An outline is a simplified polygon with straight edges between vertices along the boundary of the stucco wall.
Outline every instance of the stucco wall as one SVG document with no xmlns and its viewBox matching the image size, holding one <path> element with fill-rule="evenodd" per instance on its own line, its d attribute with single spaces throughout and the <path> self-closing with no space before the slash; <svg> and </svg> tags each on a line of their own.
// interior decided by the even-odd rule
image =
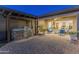
<svg viewBox="0 0 79 59">
<path fill-rule="evenodd" d="M 10 19 L 9 22 L 10 26 L 9 24 L 10 29 L 14 28 L 27 26 L 33 29 L 33 33 L 35 30 L 35 25 L 34 20 L 30 19 L 31 20 L 22 20 L 14 19 Z"/>
<path fill-rule="evenodd" d="M 1 14 L 0 17 L 0 40 L 1 42 L 6 40 L 6 18 L 4 18 Z"/>
<path fill-rule="evenodd" d="M 61 16 L 63 17 L 58 17 L 46 19 L 40 19 L 38 22 L 39 27 L 41 25 L 45 27 L 46 29 L 47 27 L 48 22 L 47 24 L 47 22 L 51 21 L 53 24 L 53 21 L 58 22 L 56 21 L 61 21 L 59 22 L 64 21 L 69 21 L 69 20 L 73 22 L 72 29 L 73 32 L 76 32 L 77 30 L 77 20 L 76 16 L 64 16 L 66 17 Z"/>
<path fill-rule="evenodd" d="M 6 29 L 6 19 L 2 16 L 0 14 L 0 31 L 5 31 Z"/>
<path fill-rule="evenodd" d="M 76 32 L 77 30 L 77 21 L 76 16 L 69 16 L 65 17 L 61 17 L 56 20 L 57 21 L 72 21 L 73 22 L 72 27 L 72 31 Z"/>
<path fill-rule="evenodd" d="M 38 26 L 44 26 L 44 28 L 47 28 L 47 24 L 46 20 L 39 20 L 38 22 Z"/>
<path fill-rule="evenodd" d="M 23 21 L 15 19 L 10 19 L 9 22 L 10 25 L 9 26 L 10 29 L 13 28 L 21 27 L 26 26 L 26 21 Z"/>
</svg>

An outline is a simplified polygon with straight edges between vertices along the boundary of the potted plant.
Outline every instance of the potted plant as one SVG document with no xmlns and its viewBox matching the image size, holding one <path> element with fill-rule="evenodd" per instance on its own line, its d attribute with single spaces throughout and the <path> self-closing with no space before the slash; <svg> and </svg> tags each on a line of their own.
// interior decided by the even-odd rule
<svg viewBox="0 0 79 59">
<path fill-rule="evenodd" d="M 77 40 L 77 32 L 69 32 L 70 36 L 70 40 L 74 41 Z"/>
</svg>

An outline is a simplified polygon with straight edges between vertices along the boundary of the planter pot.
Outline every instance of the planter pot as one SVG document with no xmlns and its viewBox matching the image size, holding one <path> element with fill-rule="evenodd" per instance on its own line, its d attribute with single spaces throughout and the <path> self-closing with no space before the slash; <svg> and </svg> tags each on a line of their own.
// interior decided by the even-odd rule
<svg viewBox="0 0 79 59">
<path fill-rule="evenodd" d="M 40 35 L 44 35 L 46 33 L 42 32 L 37 33 Z"/>
</svg>

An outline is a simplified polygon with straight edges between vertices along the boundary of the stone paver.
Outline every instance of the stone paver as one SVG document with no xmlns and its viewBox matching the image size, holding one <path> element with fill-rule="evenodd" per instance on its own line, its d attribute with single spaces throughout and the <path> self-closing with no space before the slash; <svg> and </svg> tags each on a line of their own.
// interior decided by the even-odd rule
<svg viewBox="0 0 79 59">
<path fill-rule="evenodd" d="M 58 37 L 54 35 L 44 35 L 46 36 L 41 35 L 40 36 L 36 36 L 28 38 L 29 39 L 24 39 L 11 42 L 0 48 L 0 53 L 4 53 L 17 54 L 57 54 L 70 53 L 79 53 L 79 49 L 78 45 L 76 45 L 72 44 L 69 40 L 66 39 L 68 38 Z"/>
</svg>

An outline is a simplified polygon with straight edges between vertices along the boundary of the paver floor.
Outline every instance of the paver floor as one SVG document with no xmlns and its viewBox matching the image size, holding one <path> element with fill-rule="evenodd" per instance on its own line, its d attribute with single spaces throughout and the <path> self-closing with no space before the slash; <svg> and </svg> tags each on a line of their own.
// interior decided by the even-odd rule
<svg viewBox="0 0 79 59">
<path fill-rule="evenodd" d="M 67 40 L 68 38 L 63 37 L 65 36 L 60 37 L 59 35 L 59 37 L 55 35 L 39 35 L 41 36 L 36 36 L 28 38 L 29 39 L 24 39 L 11 42 L 0 48 L 0 53 L 6 53 L 10 54 L 8 53 L 13 54 L 58 54 L 71 53 L 79 53 L 79 48 L 78 44 L 74 44 L 70 42 L 72 41 Z"/>
</svg>

